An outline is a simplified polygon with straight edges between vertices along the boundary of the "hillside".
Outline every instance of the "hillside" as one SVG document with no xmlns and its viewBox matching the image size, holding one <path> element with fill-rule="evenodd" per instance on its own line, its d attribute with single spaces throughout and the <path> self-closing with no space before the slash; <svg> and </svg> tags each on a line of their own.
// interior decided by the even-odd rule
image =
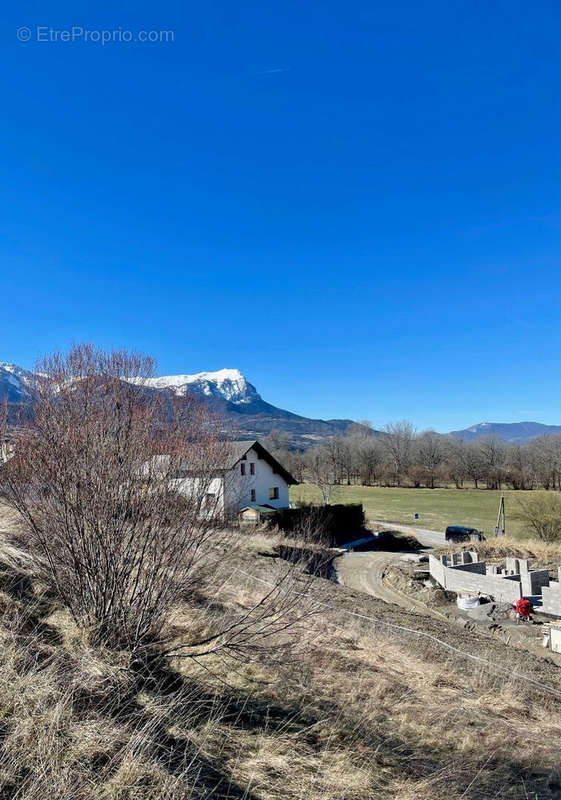
<svg viewBox="0 0 561 800">
<path fill-rule="evenodd" d="M 0 540 L 0 713 L 2 721 L 0 796 L 6 800 L 34 800 L 43 796 L 79 800 L 353 800 L 527 800 L 531 797 L 553 800 L 561 789 L 557 744 L 561 731 L 561 699 L 556 693 L 558 667 L 525 651 L 520 652 L 489 636 L 464 631 L 445 622 L 414 614 L 299 571 L 300 588 L 323 604 L 297 633 L 297 657 L 237 659 L 233 664 L 211 656 L 203 665 L 179 659 L 131 667 L 124 653 L 93 648 L 64 611 L 35 578 L 34 567 L 24 553 L 7 544 L 8 520 Z M 263 596 L 263 581 L 276 581 L 287 564 L 275 556 L 276 539 L 249 533 L 224 552 L 224 577 L 219 596 L 213 590 L 178 608 L 171 623 L 179 634 L 207 604 L 218 616 L 227 608 L 243 609 Z"/>
</svg>

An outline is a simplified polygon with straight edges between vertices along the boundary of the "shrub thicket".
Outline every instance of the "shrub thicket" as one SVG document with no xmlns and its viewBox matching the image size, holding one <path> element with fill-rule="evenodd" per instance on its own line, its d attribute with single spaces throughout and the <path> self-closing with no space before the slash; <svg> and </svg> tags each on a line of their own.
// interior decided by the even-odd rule
<svg viewBox="0 0 561 800">
<path fill-rule="evenodd" d="M 528 526 L 538 539 L 544 542 L 561 542 L 561 494 L 540 492 L 520 502 L 516 517 L 522 521 Z"/>
<path fill-rule="evenodd" d="M 364 527 L 365 521 L 362 503 L 317 506 L 308 505 L 280 510 L 270 522 L 286 534 L 290 536 L 301 535 L 301 531 L 313 526 L 318 533 L 319 543 L 329 546 L 336 546 L 355 540 Z"/>
</svg>

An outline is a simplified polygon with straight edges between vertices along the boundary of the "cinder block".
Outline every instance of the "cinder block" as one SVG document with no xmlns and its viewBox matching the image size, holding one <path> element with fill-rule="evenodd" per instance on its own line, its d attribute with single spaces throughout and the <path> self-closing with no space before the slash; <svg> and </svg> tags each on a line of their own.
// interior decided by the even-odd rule
<svg viewBox="0 0 561 800">
<path fill-rule="evenodd" d="M 486 574 L 486 562 L 482 561 L 480 562 L 460 564 L 453 567 L 448 568 L 453 569 L 457 571 L 461 571 L 472 572 L 484 575 Z"/>
<path fill-rule="evenodd" d="M 516 575 L 520 574 L 519 559 L 512 557 L 506 557 L 505 562 L 505 567 L 506 573 L 512 575 Z"/>
<path fill-rule="evenodd" d="M 445 588 L 445 567 L 440 561 L 430 554 L 429 555 L 429 571 L 432 578 L 438 583 Z"/>
<path fill-rule="evenodd" d="M 561 617 L 561 583 L 553 582 L 548 586 L 542 587 L 542 606 L 541 610 L 545 613 L 550 614 L 554 616 Z"/>
<path fill-rule="evenodd" d="M 552 625 L 550 633 L 551 648 L 553 652 L 561 653 L 561 628 L 556 626 Z"/>
<path fill-rule="evenodd" d="M 545 587 L 549 586 L 549 571 L 545 569 L 539 570 L 532 570 L 527 573 L 521 572 L 521 579 L 522 591 L 524 596 L 541 594 L 544 586 Z"/>
</svg>

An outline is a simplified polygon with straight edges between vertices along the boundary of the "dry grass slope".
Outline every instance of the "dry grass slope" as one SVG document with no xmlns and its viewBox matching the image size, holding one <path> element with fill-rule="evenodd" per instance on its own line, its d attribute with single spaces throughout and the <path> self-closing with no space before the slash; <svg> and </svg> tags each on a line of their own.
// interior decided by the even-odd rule
<svg viewBox="0 0 561 800">
<path fill-rule="evenodd" d="M 32 568 L 24 554 L 4 543 L 0 557 L 0 797 L 4 800 L 42 800 L 45 796 L 67 800 L 176 800 L 196 798 L 244 798 L 248 800 L 369 800 L 465 800 L 555 798 L 561 790 L 558 743 L 561 736 L 561 696 L 545 694 L 519 682 L 493 676 L 484 669 L 448 656 L 434 646 L 322 607 L 305 633 L 300 631 L 298 657 L 292 663 L 256 662 L 228 666 L 218 659 L 205 662 L 207 670 L 187 661 L 139 663 L 129 670 L 125 654 L 93 649 L 48 592 L 34 580 Z M 279 559 L 258 555 L 272 545 L 267 537 L 249 535 L 224 568 L 229 577 L 220 596 L 220 604 L 246 606 L 262 592 L 259 582 L 236 572 L 236 567 L 263 579 L 283 568 Z M 316 578 L 318 596 L 332 598 L 333 606 L 363 608 L 361 598 Z M 177 608 L 170 625 L 179 631 L 197 611 L 187 605 Z M 550 682 L 556 679 L 552 666 L 546 670 Z"/>
</svg>

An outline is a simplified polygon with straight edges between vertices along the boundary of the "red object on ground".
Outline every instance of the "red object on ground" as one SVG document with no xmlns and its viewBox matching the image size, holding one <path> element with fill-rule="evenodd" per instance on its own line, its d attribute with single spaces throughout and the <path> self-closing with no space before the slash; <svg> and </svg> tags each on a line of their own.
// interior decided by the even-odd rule
<svg viewBox="0 0 561 800">
<path fill-rule="evenodd" d="M 522 617 L 529 618 L 533 607 L 531 603 L 527 598 L 521 598 L 516 601 L 515 607 L 515 611 Z"/>
</svg>

